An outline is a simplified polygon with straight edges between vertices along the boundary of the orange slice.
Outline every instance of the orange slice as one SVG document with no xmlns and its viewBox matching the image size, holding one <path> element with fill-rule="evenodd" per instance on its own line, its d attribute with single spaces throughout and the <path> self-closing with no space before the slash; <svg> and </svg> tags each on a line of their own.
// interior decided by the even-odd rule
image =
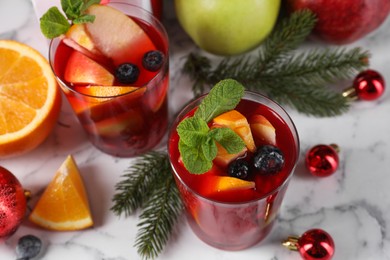
<svg viewBox="0 0 390 260">
<path fill-rule="evenodd" d="M 39 226 L 47 229 L 63 231 L 70 230 L 78 230 L 87 228 L 93 225 L 87 194 L 77 166 L 71 155 L 69 155 L 57 171 L 53 179 L 49 184 L 35 206 L 29 218 L 29 220 Z"/>
<path fill-rule="evenodd" d="M 51 132 L 57 121 L 61 106 L 61 94 L 49 64 L 45 58 L 38 52 L 32 48 L 24 44 L 15 41 L 7 40 L 0 40 L 0 158 L 18 155 L 29 151 L 35 148 L 44 141 Z"/>
<path fill-rule="evenodd" d="M 236 110 L 232 110 L 227 112 L 226 112 L 218 116 L 213 119 L 213 123 L 221 126 L 225 126 L 230 128 L 238 134 L 243 140 L 250 151 L 253 152 L 257 149 L 256 148 L 254 141 L 248 121 L 247 121 L 246 117 Z"/>
<path fill-rule="evenodd" d="M 97 97 L 114 97 L 122 95 L 128 93 L 133 92 L 137 94 L 137 96 L 140 96 L 145 92 L 146 88 L 142 88 L 127 86 L 78 86 L 74 88 L 77 92 L 85 94 L 90 96 Z M 106 99 L 103 100 L 106 101 Z"/>
<path fill-rule="evenodd" d="M 86 95 L 85 97 L 77 97 L 70 95 L 68 97 L 73 108 L 77 114 L 82 113 L 88 111 L 87 113 L 92 113 L 96 116 L 100 113 L 104 111 L 108 111 L 112 110 L 114 105 L 110 102 L 116 102 L 116 104 L 125 104 L 130 107 L 134 104 L 140 102 L 146 90 L 145 87 L 117 86 L 77 86 L 74 88 L 76 92 Z"/>
<path fill-rule="evenodd" d="M 215 190 L 219 192 L 229 190 L 236 190 L 251 189 L 255 188 L 255 183 L 252 181 L 248 181 L 232 177 L 226 176 L 215 176 L 215 182 L 216 182 L 215 186 Z"/>
<path fill-rule="evenodd" d="M 203 187 L 202 188 L 201 193 L 206 196 L 210 196 L 216 193 L 227 191 L 239 190 L 243 190 L 254 189 L 255 187 L 255 182 L 251 181 L 248 181 L 233 177 L 227 176 L 208 176 L 207 179 L 207 184 Z"/>
</svg>

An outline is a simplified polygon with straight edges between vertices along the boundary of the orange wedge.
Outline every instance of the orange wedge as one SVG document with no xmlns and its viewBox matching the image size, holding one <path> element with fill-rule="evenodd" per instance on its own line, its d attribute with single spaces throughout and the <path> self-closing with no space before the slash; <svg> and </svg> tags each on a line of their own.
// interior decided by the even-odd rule
<svg viewBox="0 0 390 260">
<path fill-rule="evenodd" d="M 19 42 L 8 40 L 0 40 L 0 158 L 18 155 L 29 151 L 35 148 L 44 141 L 51 132 L 57 121 L 61 106 L 61 94 L 49 64 L 45 58 L 38 52 L 32 48 Z"/>
<path fill-rule="evenodd" d="M 71 155 L 69 155 L 57 171 L 53 179 L 49 184 L 43 194 L 38 201 L 29 217 L 30 221 L 41 227 L 52 230 L 64 231 L 71 230 L 79 230 L 91 227 L 93 223 L 86 191 L 77 166 Z"/>
</svg>

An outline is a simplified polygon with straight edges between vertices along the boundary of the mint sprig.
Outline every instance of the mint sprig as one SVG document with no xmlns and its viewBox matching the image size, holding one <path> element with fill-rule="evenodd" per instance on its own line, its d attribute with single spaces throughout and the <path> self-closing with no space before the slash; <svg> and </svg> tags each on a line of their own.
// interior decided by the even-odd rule
<svg viewBox="0 0 390 260">
<path fill-rule="evenodd" d="M 85 12 L 91 5 L 100 3 L 100 0 L 61 0 L 61 6 L 64 14 L 56 7 L 51 7 L 40 19 L 40 27 L 43 34 L 46 38 L 52 39 L 66 33 L 69 29 L 72 23 L 77 24 L 85 23 L 94 21 L 95 17 L 91 15 L 86 14 Z"/>
<path fill-rule="evenodd" d="M 234 109 L 240 101 L 244 94 L 244 87 L 238 82 L 232 79 L 227 79 L 219 82 L 212 88 L 207 96 L 201 102 L 193 116 L 185 119 L 177 126 L 177 131 L 180 138 L 179 143 L 179 149 L 184 165 L 189 172 L 195 174 L 201 174 L 206 172 L 212 168 L 212 162 L 217 155 L 217 150 L 216 141 L 230 153 L 238 153 L 246 146 L 243 141 L 231 128 L 223 127 L 210 129 L 207 123 L 217 116 L 223 113 Z"/>
</svg>

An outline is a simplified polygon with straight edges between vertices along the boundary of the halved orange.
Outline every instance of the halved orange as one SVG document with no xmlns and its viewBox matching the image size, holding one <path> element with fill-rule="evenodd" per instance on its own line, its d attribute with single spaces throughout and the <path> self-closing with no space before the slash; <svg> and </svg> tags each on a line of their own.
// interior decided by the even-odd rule
<svg viewBox="0 0 390 260">
<path fill-rule="evenodd" d="M 0 158 L 18 155 L 29 151 L 35 148 L 44 141 L 51 132 L 57 121 L 61 106 L 61 94 L 52 71 L 48 62 L 40 53 L 29 46 L 12 40 L 0 40 Z"/>
<path fill-rule="evenodd" d="M 74 230 L 81 230 L 92 226 L 93 222 L 90 210 L 87 194 L 78 168 L 72 156 L 70 154 L 57 171 L 52 181 L 51 181 L 38 201 L 29 217 L 29 220 L 41 227 L 48 229 L 61 231 Z"/>
</svg>

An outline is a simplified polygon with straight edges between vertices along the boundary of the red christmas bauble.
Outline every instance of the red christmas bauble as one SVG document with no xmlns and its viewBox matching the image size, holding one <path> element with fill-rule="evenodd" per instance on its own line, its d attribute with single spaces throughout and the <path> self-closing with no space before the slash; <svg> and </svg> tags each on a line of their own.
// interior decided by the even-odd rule
<svg viewBox="0 0 390 260">
<path fill-rule="evenodd" d="M 25 215 L 27 203 L 23 188 L 18 180 L 11 172 L 4 168 L 0 166 L 0 240 L 5 239 L 14 233 L 20 225 Z"/>
<path fill-rule="evenodd" d="M 374 100 L 380 97 L 383 93 L 385 89 L 385 83 L 384 79 L 381 74 L 380 75 L 377 71 L 371 70 L 365 70 L 358 74 L 354 80 L 353 85 L 357 95 L 360 99 L 369 101 L 370 100 Z"/>
<path fill-rule="evenodd" d="M 337 169 L 339 164 L 338 147 L 335 145 L 325 145 L 321 144 L 315 146 L 308 151 L 305 158 L 306 166 L 310 173 L 315 176 L 320 177 L 325 177 L 333 174 Z"/>
<path fill-rule="evenodd" d="M 308 260 L 329 260 L 333 257 L 335 249 L 334 242 L 332 238 L 328 233 L 321 229 L 312 229 L 307 231 L 303 234 L 301 236 L 298 240 L 298 249 L 303 259 Z"/>
</svg>

